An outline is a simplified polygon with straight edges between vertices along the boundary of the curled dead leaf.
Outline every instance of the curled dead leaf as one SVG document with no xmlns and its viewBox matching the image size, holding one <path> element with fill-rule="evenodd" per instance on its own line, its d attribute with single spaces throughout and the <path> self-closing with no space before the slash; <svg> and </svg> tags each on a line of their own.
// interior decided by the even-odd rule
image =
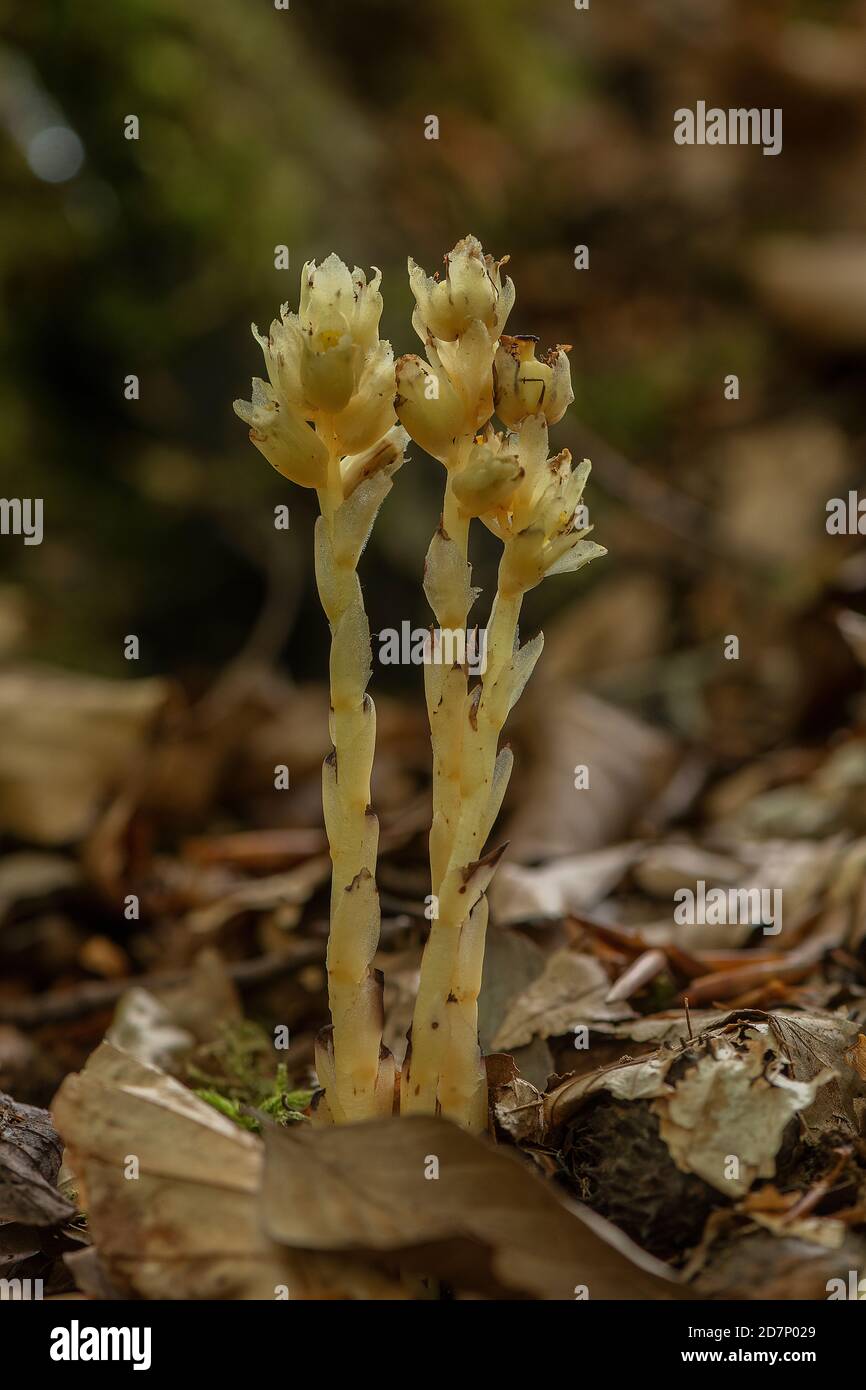
<svg viewBox="0 0 866 1390">
<path fill-rule="evenodd" d="M 67 1077 L 54 1101 L 54 1117 L 67 1146 L 67 1162 L 74 1173 L 106 1284 L 147 1299 L 240 1299 L 405 1298 L 399 1283 L 373 1269 L 318 1253 L 301 1257 L 273 1243 L 262 1230 L 258 1206 L 264 1153 L 260 1140 L 239 1128 L 174 1079 L 105 1043 L 92 1056 L 83 1072 Z M 132 1160 L 137 1166 L 137 1181 L 128 1180 Z"/>
</svg>

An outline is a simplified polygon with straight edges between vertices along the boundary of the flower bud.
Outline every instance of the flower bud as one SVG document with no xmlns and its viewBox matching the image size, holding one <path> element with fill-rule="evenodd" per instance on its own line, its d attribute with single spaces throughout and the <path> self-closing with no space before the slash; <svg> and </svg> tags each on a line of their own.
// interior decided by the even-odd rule
<svg viewBox="0 0 866 1390">
<path fill-rule="evenodd" d="M 546 575 L 566 573 L 580 568 L 594 558 L 605 553 L 604 549 L 586 538 L 592 528 L 581 524 L 578 519 L 578 508 L 591 465 L 586 458 L 575 466 L 567 449 L 545 462 L 540 472 L 536 467 L 529 494 L 513 498 L 511 515 L 512 533 L 507 537 L 500 573 L 500 585 L 507 594 L 524 592 L 539 583 Z M 533 444 L 533 452 L 540 441 L 541 435 Z"/>
<path fill-rule="evenodd" d="M 417 317 L 422 327 L 433 336 L 446 341 L 452 341 L 465 331 L 473 320 L 478 320 L 487 328 L 493 341 L 500 335 L 514 302 L 515 294 L 513 283 L 509 278 L 502 284 L 500 268 L 508 258 L 496 262 L 493 257 L 484 253 L 480 242 L 472 235 L 458 242 L 445 258 L 446 274 L 444 281 L 427 276 L 421 267 L 409 258 L 409 280 L 417 305 Z"/>
<path fill-rule="evenodd" d="M 297 315 L 288 312 L 288 304 L 283 304 L 280 311 L 281 318 L 272 322 L 268 337 L 261 335 L 256 325 L 252 325 L 253 335 L 261 346 L 269 379 L 274 389 L 285 401 L 303 412 L 305 405 L 301 381 L 300 363 L 302 348 L 302 333 Z"/>
<path fill-rule="evenodd" d="M 464 426 L 464 407 L 445 376 L 439 376 L 416 355 L 411 354 L 400 358 L 396 364 L 396 395 L 394 404 L 397 415 L 411 437 L 433 456 L 444 462 L 456 437 Z"/>
<path fill-rule="evenodd" d="M 504 549 L 499 570 L 499 590 L 506 598 L 523 593 L 539 584 L 544 572 L 542 557 L 545 539 L 542 529 L 538 527 L 528 527 L 509 540 Z"/>
<path fill-rule="evenodd" d="M 460 472 L 454 475 L 453 490 L 465 516 L 478 517 L 507 505 L 521 479 L 522 471 L 516 454 L 512 452 L 501 452 L 493 449 L 486 443 L 478 443 L 472 449 L 466 464 Z"/>
<path fill-rule="evenodd" d="M 372 350 L 378 339 L 378 326 L 382 310 L 382 297 L 379 291 L 382 273 L 374 268 L 375 274 L 368 285 L 363 272 L 356 266 L 352 272 L 336 254 L 332 252 L 319 267 L 314 261 L 304 265 L 301 277 L 299 316 L 302 329 L 311 337 L 321 334 L 333 335 L 330 346 L 334 346 L 345 335 L 363 351 Z"/>
<path fill-rule="evenodd" d="M 304 397 L 315 410 L 331 414 L 341 411 L 346 406 L 354 392 L 359 364 L 360 351 L 347 332 L 338 336 L 336 331 L 326 330 L 310 335 L 304 335 L 300 360 L 300 379 Z"/>
<path fill-rule="evenodd" d="M 252 401 L 234 401 L 234 412 L 250 426 L 250 438 L 271 465 L 283 476 L 301 486 L 315 488 L 324 486 L 327 478 L 328 449 L 316 433 L 291 407 L 285 404 L 269 384 L 255 377 L 252 384 Z"/>
<path fill-rule="evenodd" d="M 283 315 L 285 332 L 296 329 L 299 345 L 295 352 L 298 386 L 294 392 L 286 390 L 286 399 L 300 399 L 314 416 L 320 413 L 333 415 L 343 410 L 357 390 L 365 356 L 375 351 L 378 344 L 378 325 L 382 309 L 382 298 L 379 292 L 381 273 L 377 270 L 369 285 L 363 272 L 357 267 L 351 272 L 338 256 L 332 254 L 319 266 L 314 262 L 306 263 L 302 271 L 299 318 Z M 283 387 L 282 376 L 273 384 Z"/>
<path fill-rule="evenodd" d="M 436 375 L 447 380 L 462 403 L 464 415 L 461 433 L 470 434 L 487 423 L 493 413 L 492 345 L 488 331 L 479 320 L 472 320 L 463 334 L 453 342 L 438 340 L 428 344 L 427 355 Z"/>
<path fill-rule="evenodd" d="M 388 342 L 379 342 L 375 349 L 366 356 L 354 395 L 332 421 L 341 455 L 351 455 L 359 453 L 376 443 L 394 423 L 395 370 L 392 349 Z"/>
<path fill-rule="evenodd" d="M 508 426 L 517 426 L 527 415 L 542 414 L 551 425 L 559 421 L 574 398 L 567 355 L 570 346 L 558 345 L 539 360 L 535 355 L 536 338 L 531 336 L 513 336 L 504 335 L 494 358 L 494 397 L 497 414 Z"/>
</svg>

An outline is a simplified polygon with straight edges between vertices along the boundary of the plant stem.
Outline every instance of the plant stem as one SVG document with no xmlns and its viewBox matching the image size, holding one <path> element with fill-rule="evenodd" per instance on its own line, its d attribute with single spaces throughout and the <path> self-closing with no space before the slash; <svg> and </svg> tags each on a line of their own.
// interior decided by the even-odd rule
<svg viewBox="0 0 866 1390">
<path fill-rule="evenodd" d="M 327 957 L 328 988 L 333 1029 L 331 1041 L 318 1047 L 328 1115 L 335 1122 L 358 1120 L 380 1113 L 391 1114 L 393 1092 L 388 1093 L 388 1067 L 380 1068 L 382 1021 L 382 981 L 371 968 L 379 939 L 380 915 L 375 876 L 379 822 L 370 807 L 370 783 L 375 743 L 375 708 L 366 690 L 371 666 L 369 627 L 354 563 L 336 543 L 337 516 L 343 503 L 339 453 L 332 431 L 322 430 L 330 451 L 327 486 L 319 492 L 321 518 L 317 524 L 316 575 L 319 592 L 331 629 L 330 682 L 331 697 L 330 728 L 333 750 L 323 764 L 323 799 L 332 865 L 330 930 Z"/>
<path fill-rule="evenodd" d="M 487 641 L 487 664 L 478 698 L 467 697 L 464 674 L 462 706 L 453 698 L 445 728 L 450 758 L 442 757 L 439 782 L 434 784 L 434 825 L 438 810 L 448 833 L 443 832 L 435 849 L 446 858 L 438 879 L 438 916 L 434 919 L 424 954 L 419 990 L 413 1022 L 411 1062 L 403 1091 L 404 1112 L 442 1110 L 472 1129 L 486 1126 L 486 1084 L 477 1041 L 477 1002 L 482 970 L 487 908 L 483 893 L 493 867 L 476 864 L 498 810 L 510 770 L 510 756 L 504 756 L 497 773 L 498 737 L 510 706 L 496 682 L 510 672 L 521 602 L 520 596 L 506 596 L 499 590 L 492 609 Z M 443 741 L 434 735 L 434 761 Z"/>
<path fill-rule="evenodd" d="M 431 893 L 438 895 L 440 884 L 448 863 L 459 811 L 459 790 L 463 716 L 468 683 L 466 665 L 448 670 L 431 662 L 424 668 L 433 756 L 433 817 L 430 836 Z M 452 488 L 453 472 L 449 468 L 443 506 L 442 529 L 454 546 L 465 577 L 463 590 L 454 593 L 447 606 L 434 611 L 440 630 L 465 634 L 468 621 L 468 600 L 470 573 L 468 558 L 469 519 L 461 516 Z"/>
<path fill-rule="evenodd" d="M 488 630 L 487 665 L 474 725 L 470 727 L 464 766 L 468 774 L 460 788 L 465 812 L 453 850 L 453 865 L 465 878 L 465 865 L 479 859 L 501 804 L 512 768 L 510 750 L 499 751 L 499 737 L 509 710 L 508 693 L 496 688 L 500 677 L 508 674 L 516 642 L 522 596 L 507 598 L 498 590 Z M 486 1074 L 478 1040 L 478 1000 L 482 979 L 488 910 L 484 889 L 469 912 L 462 908 L 463 918 L 457 928 L 447 1012 L 447 1041 L 443 1049 L 438 1091 L 441 1112 L 470 1129 L 485 1129 L 487 1124 L 487 1095 Z"/>
<path fill-rule="evenodd" d="M 462 748 L 468 681 L 466 664 L 447 667 L 431 659 L 425 666 L 424 677 L 432 750 L 432 793 L 433 811 L 429 844 L 433 917 L 422 963 L 421 984 L 433 969 L 440 973 L 436 964 L 445 944 L 438 926 L 439 900 L 459 821 Z M 447 472 L 440 533 L 431 543 L 425 566 L 425 588 L 440 632 L 466 633 L 470 600 L 470 568 L 468 560 L 469 519 L 462 516 L 453 488 L 453 476 L 460 468 L 472 443 L 471 434 L 457 441 L 446 463 Z M 435 1034 L 436 1019 L 425 1022 L 416 1002 L 411 1039 L 411 1055 L 406 1058 L 401 1079 L 401 1113 L 433 1113 L 436 1107 Z M 449 547 L 451 560 L 448 570 L 449 583 L 444 586 L 429 583 L 437 561 L 437 541 Z"/>
</svg>

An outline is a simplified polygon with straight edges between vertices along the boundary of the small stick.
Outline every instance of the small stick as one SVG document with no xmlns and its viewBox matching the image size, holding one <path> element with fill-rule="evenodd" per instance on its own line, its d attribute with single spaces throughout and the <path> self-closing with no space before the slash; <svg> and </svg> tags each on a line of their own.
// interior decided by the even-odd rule
<svg viewBox="0 0 866 1390">
<path fill-rule="evenodd" d="M 613 1003 L 624 1001 L 630 998 L 667 968 L 668 962 L 663 950 L 653 949 L 646 952 L 630 963 L 609 990 L 604 1002 Z"/>
<path fill-rule="evenodd" d="M 814 1184 L 812 1188 L 806 1192 L 798 1202 L 788 1210 L 782 1218 L 783 1224 L 788 1224 L 810 1213 L 830 1190 L 843 1169 L 852 1152 L 851 1148 L 847 1146 L 833 1150 L 838 1156 L 836 1161 L 828 1173 Z"/>
</svg>

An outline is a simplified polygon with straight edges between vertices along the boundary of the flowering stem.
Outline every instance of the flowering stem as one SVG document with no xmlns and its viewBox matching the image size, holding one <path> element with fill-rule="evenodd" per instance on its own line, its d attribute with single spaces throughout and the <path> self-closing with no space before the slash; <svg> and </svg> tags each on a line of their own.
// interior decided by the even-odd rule
<svg viewBox="0 0 866 1390">
<path fill-rule="evenodd" d="M 508 693 L 496 687 L 502 675 L 508 676 L 516 642 L 522 595 L 505 596 L 500 587 L 494 600 L 488 632 L 487 664 L 474 722 L 470 721 L 460 796 L 464 809 L 451 860 L 461 879 L 466 879 L 466 866 L 479 860 L 506 790 L 511 768 L 510 750 L 499 751 L 499 737 L 509 709 Z M 484 1129 L 487 1123 L 487 1097 L 486 1076 L 478 1039 L 478 998 L 481 987 L 488 912 L 484 890 L 469 910 L 459 888 L 453 898 L 457 917 L 447 1011 L 447 1037 L 443 1048 L 438 1093 L 441 1112 L 470 1129 Z"/>
<path fill-rule="evenodd" d="M 466 671 L 427 674 L 428 700 L 434 756 L 434 816 L 431 837 L 431 873 L 437 910 L 425 950 L 413 1023 L 411 1060 L 403 1075 L 403 1112 L 442 1110 L 471 1129 L 487 1126 L 486 1083 L 477 1040 L 477 1001 L 481 980 L 487 912 L 484 888 L 492 867 L 476 864 L 500 805 L 510 769 L 510 753 L 497 765 L 498 736 L 509 708 L 496 683 L 512 662 L 521 598 L 498 593 L 492 609 L 487 645 L 487 666 L 477 695 L 468 695 Z M 471 596 L 465 548 L 460 553 L 465 576 L 450 564 L 449 603 L 440 599 L 440 608 L 454 616 L 462 600 L 461 625 L 465 628 Z M 449 471 L 445 511 L 460 522 Z M 469 524 L 462 521 L 462 531 L 451 521 L 465 547 Z"/>
<path fill-rule="evenodd" d="M 447 942 L 439 926 L 441 892 L 459 822 L 462 749 L 468 681 L 466 663 L 447 667 L 431 659 L 425 666 L 425 685 L 433 758 L 433 812 L 429 844 L 433 914 L 422 966 L 422 990 L 429 993 L 431 970 L 437 979 L 442 976 Z M 462 515 L 453 490 L 453 479 L 471 446 L 471 435 L 456 442 L 446 462 L 447 473 L 441 525 L 429 548 L 425 569 L 425 589 L 440 630 L 465 634 L 471 597 L 468 555 L 469 519 Z M 404 1066 L 401 1081 L 401 1109 L 403 1113 L 435 1111 L 436 1104 L 436 1059 L 439 1050 L 435 1033 L 440 1023 L 416 1004 L 412 1030 L 411 1055 Z M 446 585 L 435 583 L 435 574 L 445 547 L 449 554 Z"/>
<path fill-rule="evenodd" d="M 382 983 L 372 966 L 379 939 L 380 913 L 375 877 L 379 822 L 370 807 L 370 783 L 375 741 L 375 708 L 366 690 L 371 665 L 369 629 L 354 560 L 336 541 L 337 519 L 343 502 L 339 454 L 332 430 L 321 431 L 330 448 L 326 486 L 318 490 L 321 514 L 316 535 L 316 575 L 320 597 L 331 628 L 330 683 L 330 728 L 333 750 L 323 764 L 323 802 L 332 863 L 331 910 L 327 965 L 332 1034 L 316 1048 L 320 1079 L 324 1081 L 328 1117 L 336 1123 L 392 1113 L 394 1066 L 380 1065 L 382 1025 Z"/>
<path fill-rule="evenodd" d="M 449 859 L 458 816 L 462 734 L 462 717 L 468 685 L 466 665 L 448 670 L 430 661 L 424 669 L 433 756 L 433 816 L 430 839 L 431 893 L 436 897 Z M 465 634 L 468 618 L 470 571 L 468 560 L 469 519 L 462 516 L 452 489 L 452 471 L 448 470 L 442 516 L 442 529 L 453 545 L 457 563 L 466 578 L 461 589 L 449 595 L 447 607 L 432 605 L 440 630 Z"/>
</svg>

